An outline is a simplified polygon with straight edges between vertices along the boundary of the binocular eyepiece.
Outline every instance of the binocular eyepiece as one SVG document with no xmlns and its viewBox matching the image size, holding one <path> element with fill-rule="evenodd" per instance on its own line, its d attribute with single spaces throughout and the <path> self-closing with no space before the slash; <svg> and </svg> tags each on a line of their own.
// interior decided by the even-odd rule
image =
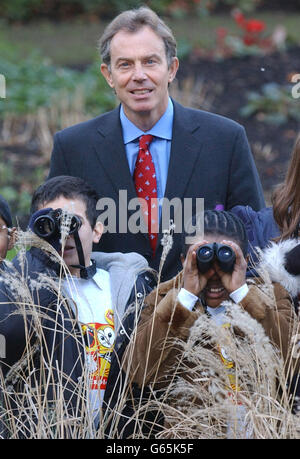
<svg viewBox="0 0 300 459">
<path fill-rule="evenodd" d="M 235 253 L 231 247 L 227 245 L 214 242 L 215 243 L 204 245 L 198 248 L 196 253 L 197 261 L 197 265 L 199 272 L 204 273 L 208 271 L 213 265 L 214 261 L 217 261 L 219 265 L 221 270 L 225 272 L 233 272 L 234 266 L 236 259 Z"/>
<path fill-rule="evenodd" d="M 33 225 L 33 230 L 36 235 L 43 239 L 48 240 L 56 238 L 60 238 L 61 234 L 61 227 L 62 219 L 66 217 L 66 213 L 61 209 L 54 209 L 56 210 L 51 210 L 46 214 L 40 215 L 34 220 Z M 75 215 L 72 215 L 69 230 L 69 234 L 72 234 L 80 228 L 82 223 L 79 217 Z"/>
</svg>

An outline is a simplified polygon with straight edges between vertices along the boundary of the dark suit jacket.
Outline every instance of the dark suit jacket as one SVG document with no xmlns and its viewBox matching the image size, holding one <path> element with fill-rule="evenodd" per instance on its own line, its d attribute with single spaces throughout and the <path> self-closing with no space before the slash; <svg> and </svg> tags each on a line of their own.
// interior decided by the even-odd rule
<svg viewBox="0 0 300 459">
<path fill-rule="evenodd" d="M 174 110 L 173 136 L 165 197 L 170 200 L 174 198 L 205 198 L 205 209 L 214 208 L 216 204 L 222 204 L 226 210 L 238 204 L 249 205 L 256 210 L 264 206 L 263 192 L 255 165 L 243 127 L 231 120 L 221 116 L 198 110 L 186 108 L 173 101 Z M 137 197 L 126 157 L 118 108 L 112 111 L 85 122 L 70 127 L 55 134 L 49 177 L 64 175 L 78 176 L 86 180 L 103 197 L 111 198 L 116 202 L 117 224 L 118 224 L 119 207 L 127 209 L 127 202 L 119 203 L 119 190 L 127 190 L 127 200 Z M 147 234 L 118 233 L 114 234 L 106 232 L 102 237 L 97 249 L 108 252 L 128 252 L 135 251 L 143 255 L 154 269 L 158 269 L 163 247 L 158 243 L 155 259 L 151 259 L 151 250 Z M 169 279 L 180 270 L 181 235 L 175 230 L 173 246 L 166 259 L 162 273 L 162 280 Z M 171 211 L 171 216 L 176 222 L 177 217 Z M 128 219 L 132 213 L 136 211 L 128 211 Z"/>
</svg>

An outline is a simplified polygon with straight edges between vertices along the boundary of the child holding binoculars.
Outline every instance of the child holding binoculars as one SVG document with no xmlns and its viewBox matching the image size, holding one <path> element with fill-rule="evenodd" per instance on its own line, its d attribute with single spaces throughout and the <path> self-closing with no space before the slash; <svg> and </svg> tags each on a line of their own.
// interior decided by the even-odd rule
<svg viewBox="0 0 300 459">
<path fill-rule="evenodd" d="M 138 254 L 92 252 L 93 243 L 98 243 L 104 226 L 97 219 L 98 215 L 97 206 L 98 196 L 94 190 L 79 177 L 59 176 L 51 179 L 40 185 L 33 195 L 29 228 L 36 234 L 32 236 L 33 246 L 27 251 L 21 251 L 14 259 L 5 278 L 0 278 L 0 334 L 6 339 L 6 354 L 0 358 L 0 394 L 5 394 L 3 400 L 5 423 L 0 423 L 0 437 L 35 438 L 39 436 L 40 418 L 47 425 L 46 410 L 53 412 L 63 427 L 61 434 L 64 438 L 72 437 L 76 427 L 71 419 L 77 419 L 87 426 L 88 438 L 95 436 L 100 425 L 107 425 L 103 419 L 110 415 L 118 401 L 118 394 L 122 386 L 119 363 L 126 344 L 128 332 L 126 327 L 133 327 L 125 311 L 139 291 L 150 292 L 152 288 L 146 260 Z M 131 413 L 126 406 L 123 414 L 127 421 Z M 21 294 L 14 286 L 14 281 L 20 290 L 18 280 L 22 287 Z M 28 292 L 27 296 L 20 299 L 22 291 Z"/>
<path fill-rule="evenodd" d="M 226 211 L 208 210 L 204 212 L 204 238 L 195 237 L 192 244 L 187 245 L 183 244 L 183 269 L 175 278 L 160 285 L 145 298 L 145 306 L 138 324 L 136 338 L 128 347 L 126 356 L 123 360 L 124 367 L 130 369 L 132 381 L 140 386 L 148 385 L 154 389 L 166 389 L 174 376 L 174 369 L 181 361 L 179 341 L 187 341 L 192 327 L 201 316 L 208 316 L 219 326 L 226 324 L 226 309 L 229 302 L 236 303 L 254 319 L 260 323 L 271 342 L 278 350 L 283 359 L 287 359 L 290 340 L 295 326 L 295 314 L 291 298 L 284 288 L 279 284 L 273 284 L 274 300 L 277 304 L 270 304 L 270 299 L 263 291 L 263 279 L 256 282 L 252 279 L 250 283 L 246 280 L 248 239 L 243 222 L 234 214 Z"/>
</svg>

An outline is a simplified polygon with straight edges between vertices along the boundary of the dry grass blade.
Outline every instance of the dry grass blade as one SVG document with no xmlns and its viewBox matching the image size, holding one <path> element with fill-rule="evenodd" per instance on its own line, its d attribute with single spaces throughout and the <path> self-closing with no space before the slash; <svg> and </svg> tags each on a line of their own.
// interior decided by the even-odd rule
<svg viewBox="0 0 300 459">
<path fill-rule="evenodd" d="M 0 425 L 10 438 L 105 438 L 120 438 L 127 425 L 133 425 L 133 438 L 217 438 L 300 438 L 300 417 L 291 411 L 292 395 L 288 393 L 285 368 L 279 352 L 272 346 L 261 325 L 237 305 L 227 303 L 228 327 L 219 327 L 205 314 L 201 315 L 192 328 L 186 342 L 167 337 L 161 349 L 174 345 L 181 350 L 172 373 L 163 391 L 154 389 L 156 381 L 148 387 L 147 397 L 142 391 L 138 397 L 132 388 L 129 372 L 120 374 L 112 392 L 118 398 L 114 410 L 105 417 L 100 412 L 100 426 L 96 429 L 90 413 L 88 392 L 89 376 L 84 356 L 85 344 L 77 320 L 63 294 L 62 278 L 68 270 L 59 254 L 48 244 L 30 233 L 20 233 L 18 243 L 20 247 L 19 256 L 24 263 L 20 273 L 1 274 L 3 285 L 10 287 L 11 299 L 15 306 L 11 317 L 19 316 L 24 319 L 27 346 L 21 357 L 0 380 L 2 399 L 0 413 Z M 25 260 L 26 248 L 30 244 L 47 251 L 53 259 L 61 264 L 61 278 L 53 279 L 43 272 L 33 281 L 29 282 Z M 68 374 L 64 371 L 63 356 L 69 339 L 75 339 L 78 356 Z M 47 289 L 55 293 L 57 299 L 55 308 L 42 307 L 38 302 L 40 289 Z M 130 338 L 133 343 L 136 338 L 136 328 L 141 312 L 141 298 L 137 297 L 126 314 L 133 314 L 134 329 Z M 234 362 L 234 371 L 224 365 L 220 355 L 220 350 Z M 71 373 L 78 365 L 81 369 L 81 377 L 75 382 Z M 133 408 L 132 414 L 124 419 L 124 407 L 130 402 Z M 50 328 L 53 333 L 53 344 L 49 345 L 47 335 Z M 272 299 L 270 285 L 264 292 Z M 65 320 L 66 312 L 71 317 Z M 59 342 L 59 355 L 56 347 Z M 145 421 L 148 427 L 145 432 Z M 65 397 L 67 391 L 70 397 Z"/>
</svg>

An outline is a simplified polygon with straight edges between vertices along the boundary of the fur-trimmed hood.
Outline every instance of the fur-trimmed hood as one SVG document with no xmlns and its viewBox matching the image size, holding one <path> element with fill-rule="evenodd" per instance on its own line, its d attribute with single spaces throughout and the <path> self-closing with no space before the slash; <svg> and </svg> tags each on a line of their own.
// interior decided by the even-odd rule
<svg viewBox="0 0 300 459">
<path fill-rule="evenodd" d="M 263 270 L 267 271 L 272 281 L 280 283 L 290 294 L 292 297 L 296 297 L 300 292 L 300 275 L 295 276 L 289 273 L 285 268 L 285 257 L 287 253 L 300 243 L 295 239 L 289 239 L 287 240 L 278 242 L 278 243 L 271 242 L 267 248 L 263 250 L 262 254 L 262 258 L 259 266 Z"/>
</svg>

